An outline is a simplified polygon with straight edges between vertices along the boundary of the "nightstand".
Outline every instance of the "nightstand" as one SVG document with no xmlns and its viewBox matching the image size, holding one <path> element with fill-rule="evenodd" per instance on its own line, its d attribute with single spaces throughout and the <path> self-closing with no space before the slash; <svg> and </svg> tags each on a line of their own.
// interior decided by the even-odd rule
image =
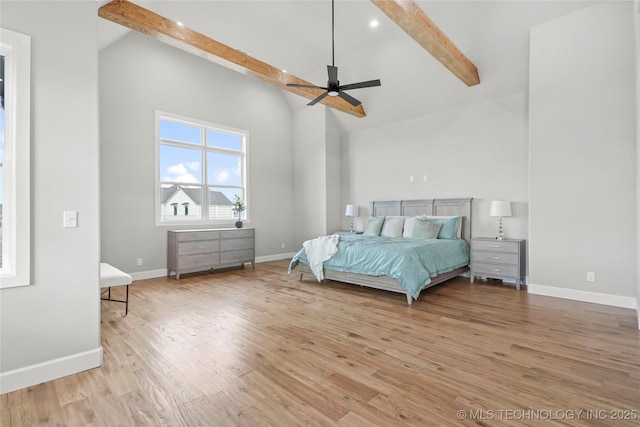
<svg viewBox="0 0 640 427">
<path fill-rule="evenodd" d="M 526 240 L 522 239 L 509 239 L 497 240 L 493 238 L 478 237 L 472 239 L 471 246 L 471 265 L 470 280 L 472 284 L 475 276 L 496 278 L 503 279 L 514 279 L 516 282 L 516 289 L 520 291 L 520 285 L 525 283 L 526 269 Z"/>
<path fill-rule="evenodd" d="M 363 232 L 361 231 L 357 231 L 351 232 L 348 230 L 340 230 L 332 233 L 332 234 L 343 235 L 352 235 L 363 234 Z"/>
</svg>

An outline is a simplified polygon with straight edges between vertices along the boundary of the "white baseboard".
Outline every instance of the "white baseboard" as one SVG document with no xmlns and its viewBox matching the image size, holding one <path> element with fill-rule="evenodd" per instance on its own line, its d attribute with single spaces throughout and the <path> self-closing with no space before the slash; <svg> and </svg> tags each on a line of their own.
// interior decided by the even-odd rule
<svg viewBox="0 0 640 427">
<path fill-rule="evenodd" d="M 286 253 L 282 254 L 278 254 L 266 256 L 258 257 L 256 259 L 256 263 L 260 263 L 274 261 L 285 259 L 289 259 L 293 258 L 294 255 L 295 257 L 295 253 Z"/>
<path fill-rule="evenodd" d="M 158 269 L 156 270 L 152 270 L 139 272 L 127 273 L 132 276 L 132 280 L 135 281 L 148 279 L 152 279 L 162 277 L 166 277 L 168 273 L 167 269 Z M 256 259 L 256 263 L 261 263 L 280 260 L 285 259 L 291 259 L 296 253 L 285 253 L 283 254 L 278 254 L 266 256 L 258 257 Z"/>
<path fill-rule="evenodd" d="M 131 276 L 133 281 L 158 278 L 167 276 L 167 268 L 164 269 L 152 270 L 140 272 L 129 273 Z"/>
<path fill-rule="evenodd" d="M 533 294 L 579 301 L 606 305 L 624 308 L 634 309 L 638 311 L 638 300 L 634 297 L 629 297 L 579 290 L 532 284 L 527 283 L 527 292 Z"/>
<path fill-rule="evenodd" d="M 77 373 L 101 366 L 103 362 L 103 350 L 101 346 L 95 349 L 36 364 L 5 372 L 0 373 L 0 394 L 7 393 Z"/>
</svg>

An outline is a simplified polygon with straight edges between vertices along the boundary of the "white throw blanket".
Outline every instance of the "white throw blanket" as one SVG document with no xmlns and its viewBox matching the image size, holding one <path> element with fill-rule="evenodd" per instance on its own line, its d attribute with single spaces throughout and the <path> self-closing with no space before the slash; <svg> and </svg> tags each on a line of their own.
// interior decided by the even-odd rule
<svg viewBox="0 0 640 427">
<path fill-rule="evenodd" d="M 337 251 L 337 245 L 339 241 L 339 235 L 335 234 L 328 236 L 322 236 L 314 239 L 308 240 L 303 243 L 309 265 L 311 269 L 318 281 L 322 281 L 324 279 L 323 266 L 324 261 L 330 259 Z"/>
</svg>

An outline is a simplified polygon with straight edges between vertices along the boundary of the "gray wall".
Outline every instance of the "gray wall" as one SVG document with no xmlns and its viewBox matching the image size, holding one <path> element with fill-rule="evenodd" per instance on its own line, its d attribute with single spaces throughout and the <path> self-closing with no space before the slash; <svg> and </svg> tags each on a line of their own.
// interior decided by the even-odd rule
<svg viewBox="0 0 640 427">
<path fill-rule="evenodd" d="M 31 36 L 31 271 L 32 285 L 0 290 L 0 392 L 5 392 L 101 365 L 99 287 L 99 168 L 98 127 L 98 52 L 96 40 L 96 20 L 97 6 L 95 2 L 15 2 L 3 1 L 1 5 L 0 26 Z M 62 228 L 64 210 L 78 210 L 78 228 Z M 73 28 L 73 31 L 52 31 L 52 28 Z"/>
<path fill-rule="evenodd" d="M 638 165 L 640 165 L 640 0 L 634 0 L 635 14 L 635 48 L 636 70 L 636 114 L 635 118 L 636 124 L 636 189 L 636 223 L 637 227 L 636 244 L 636 276 L 637 290 L 636 307 L 638 326 L 640 330 L 640 171 L 638 171 Z"/>
<path fill-rule="evenodd" d="M 166 268 L 166 230 L 179 227 L 156 226 L 154 214 L 155 163 L 154 156 L 154 109 L 247 130 L 250 132 L 248 154 L 250 221 L 244 225 L 256 228 L 256 257 L 267 257 L 290 251 L 295 247 L 292 227 L 294 211 L 293 196 L 292 112 L 281 91 L 273 86 L 224 68 L 198 57 L 136 33 L 132 33 L 100 52 L 101 223 L 102 259 L 130 273 L 158 271 Z M 143 266 L 135 265 L 138 258 L 143 258 Z"/>
<path fill-rule="evenodd" d="M 526 93 L 519 92 L 454 109 L 351 134 L 349 138 L 348 175 L 344 190 L 360 208 L 360 216 L 356 222 L 356 228 L 362 229 L 366 225 L 370 200 L 431 198 L 438 197 L 473 197 L 473 236 L 495 236 L 498 228 L 497 218 L 489 217 L 490 201 L 500 199 L 513 201 L 514 216 L 504 219 L 506 237 L 527 238 L 528 211 L 527 114 Z"/>
<path fill-rule="evenodd" d="M 295 182 L 294 186 L 295 216 L 295 241 L 298 249 L 303 241 L 326 233 L 326 199 L 327 195 L 326 178 L 326 140 L 325 136 L 326 116 L 325 108 L 305 108 L 297 110 L 294 114 L 294 162 L 291 166 L 294 171 Z"/>
<path fill-rule="evenodd" d="M 530 206 L 529 279 L 531 284 L 631 297 L 637 297 L 636 274 L 636 134 L 633 13 L 631 2 L 606 2 L 560 18 L 534 28 L 531 33 L 530 78 Z M 596 272 L 596 283 L 586 282 L 587 271 Z"/>
<path fill-rule="evenodd" d="M 326 186 L 327 190 L 326 205 L 326 233 L 332 233 L 338 230 L 349 229 L 343 225 L 346 217 L 344 216 L 346 204 L 342 193 L 343 169 L 343 132 L 333 110 L 327 109 L 325 139 L 326 137 Z"/>
</svg>

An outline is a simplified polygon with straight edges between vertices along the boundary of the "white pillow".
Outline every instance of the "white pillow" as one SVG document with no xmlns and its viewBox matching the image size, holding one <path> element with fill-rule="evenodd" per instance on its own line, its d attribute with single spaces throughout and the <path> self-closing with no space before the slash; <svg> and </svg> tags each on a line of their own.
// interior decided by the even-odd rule
<svg viewBox="0 0 640 427">
<path fill-rule="evenodd" d="M 405 237 L 412 237 L 413 232 L 415 224 L 415 221 L 418 219 L 422 220 L 426 220 L 426 215 L 420 215 L 422 216 L 411 217 L 407 217 L 405 220 L 404 224 L 404 228 L 402 236 Z"/>
<path fill-rule="evenodd" d="M 454 215 L 452 216 L 425 216 L 426 219 L 446 219 L 455 218 L 459 216 L 460 215 Z M 459 240 L 461 238 L 462 228 L 462 217 L 458 223 L 458 227 L 456 231 L 456 236 Z"/>
<path fill-rule="evenodd" d="M 386 216 L 384 222 L 380 235 L 387 237 L 403 237 L 403 226 L 405 221 L 405 217 Z"/>
</svg>

